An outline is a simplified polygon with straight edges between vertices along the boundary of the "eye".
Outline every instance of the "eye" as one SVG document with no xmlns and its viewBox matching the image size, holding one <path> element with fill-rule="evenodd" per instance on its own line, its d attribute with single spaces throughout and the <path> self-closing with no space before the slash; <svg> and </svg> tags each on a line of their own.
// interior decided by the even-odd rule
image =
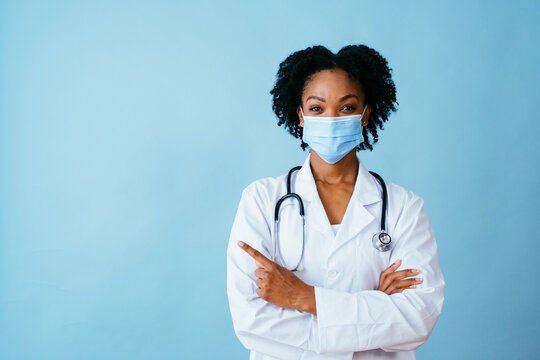
<svg viewBox="0 0 540 360">
<path fill-rule="evenodd" d="M 320 107 L 318 106 L 314 106 L 308 109 L 311 111 L 314 112 L 320 111 Z"/>
<path fill-rule="evenodd" d="M 352 111 L 356 110 L 356 107 L 355 107 L 351 105 L 346 105 L 342 108 L 346 111 Z"/>
</svg>

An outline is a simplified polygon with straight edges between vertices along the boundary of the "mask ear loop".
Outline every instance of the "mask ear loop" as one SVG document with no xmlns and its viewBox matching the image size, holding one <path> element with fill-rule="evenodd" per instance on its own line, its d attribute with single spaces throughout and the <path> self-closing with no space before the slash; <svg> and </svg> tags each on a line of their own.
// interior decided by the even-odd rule
<svg viewBox="0 0 540 360">
<path fill-rule="evenodd" d="M 361 131 L 360 133 L 362 137 L 363 135 L 363 129 L 368 125 L 364 126 L 362 123 L 362 120 L 364 116 L 365 110 L 366 112 L 367 106 L 368 104 L 366 103 L 364 107 L 364 109 L 362 113 L 361 122 Z M 359 148 L 360 144 L 359 145 L 358 143 L 357 148 Z"/>
<path fill-rule="evenodd" d="M 361 120 L 363 119 L 364 115 L 365 112 L 367 108 L 367 103 L 364 107 L 363 111 L 361 115 L 362 115 Z"/>
</svg>

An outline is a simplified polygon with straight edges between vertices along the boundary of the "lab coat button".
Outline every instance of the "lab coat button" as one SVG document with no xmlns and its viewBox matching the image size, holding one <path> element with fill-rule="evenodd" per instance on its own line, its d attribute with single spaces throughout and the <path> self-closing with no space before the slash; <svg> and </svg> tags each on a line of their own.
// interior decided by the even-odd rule
<svg viewBox="0 0 540 360">
<path fill-rule="evenodd" d="M 328 272 L 328 276 L 331 278 L 335 278 L 337 276 L 338 272 L 335 270 L 331 270 Z"/>
</svg>

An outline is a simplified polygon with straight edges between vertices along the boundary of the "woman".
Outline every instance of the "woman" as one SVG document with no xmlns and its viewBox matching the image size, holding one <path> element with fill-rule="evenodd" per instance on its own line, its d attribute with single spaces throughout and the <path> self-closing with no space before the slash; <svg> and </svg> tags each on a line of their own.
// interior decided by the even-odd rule
<svg viewBox="0 0 540 360">
<path fill-rule="evenodd" d="M 278 210 L 279 226 L 274 227 L 275 205 L 287 191 L 287 174 L 260 179 L 248 185 L 243 191 L 231 231 L 227 253 L 227 292 L 235 332 L 242 344 L 251 351 L 251 359 L 415 359 L 414 350 L 427 340 L 441 312 L 444 300 L 445 282 L 439 267 L 436 240 L 421 197 L 398 185 L 387 182 L 386 232 L 391 236 L 391 247 L 387 252 L 376 248 L 372 238 L 381 230 L 382 184 L 365 168 L 357 154 L 358 150 L 373 149 L 368 134 L 372 135 L 374 144 L 378 141 L 378 133 L 391 112 L 396 110 L 395 86 L 386 60 L 376 51 L 364 45 L 345 46 L 336 55 L 321 45 L 294 52 L 281 63 L 273 90 L 273 109 L 282 125 L 295 137 L 300 139 L 303 151 L 309 145 L 310 151 L 302 167 L 291 176 L 291 189 L 303 200 L 305 227 L 299 219 L 299 203 L 293 196 L 285 199 Z"/>
</svg>

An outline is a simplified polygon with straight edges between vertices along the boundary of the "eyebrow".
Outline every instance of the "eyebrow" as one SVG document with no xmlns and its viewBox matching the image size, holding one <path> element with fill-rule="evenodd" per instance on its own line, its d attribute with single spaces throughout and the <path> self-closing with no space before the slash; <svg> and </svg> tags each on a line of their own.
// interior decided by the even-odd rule
<svg viewBox="0 0 540 360">
<path fill-rule="evenodd" d="M 339 99 L 339 101 L 343 101 L 349 98 L 353 97 L 358 99 L 358 96 L 354 94 L 348 94 Z M 322 102 L 325 102 L 325 100 L 324 98 L 312 95 L 307 98 L 306 101 L 312 98 L 315 99 L 316 99 Z"/>
</svg>

